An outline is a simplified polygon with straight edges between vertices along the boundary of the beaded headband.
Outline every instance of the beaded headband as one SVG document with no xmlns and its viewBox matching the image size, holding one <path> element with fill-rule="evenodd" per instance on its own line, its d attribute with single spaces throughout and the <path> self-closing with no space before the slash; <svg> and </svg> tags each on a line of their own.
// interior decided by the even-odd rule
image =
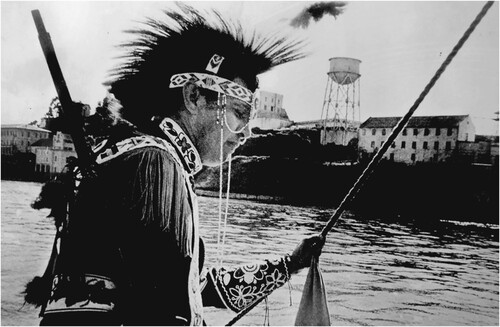
<svg viewBox="0 0 500 327">
<path fill-rule="evenodd" d="M 190 73 L 182 73 L 173 75 L 170 80 L 169 88 L 175 88 L 184 86 L 186 83 L 190 81 L 199 87 L 207 89 L 233 97 L 243 101 L 251 106 L 254 106 L 254 94 L 248 89 L 236 83 L 221 77 L 209 74 L 192 72 Z"/>
</svg>

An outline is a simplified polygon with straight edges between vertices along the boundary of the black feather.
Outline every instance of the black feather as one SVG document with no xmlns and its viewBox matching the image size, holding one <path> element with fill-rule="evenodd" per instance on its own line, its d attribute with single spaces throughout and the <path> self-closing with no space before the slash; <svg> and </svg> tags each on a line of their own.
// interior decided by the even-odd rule
<svg viewBox="0 0 500 327">
<path fill-rule="evenodd" d="M 311 5 L 306 8 L 297 16 L 291 21 L 290 25 L 296 28 L 300 27 L 304 28 L 308 27 L 310 22 L 311 18 L 316 22 L 320 20 L 324 15 L 332 15 L 335 19 L 339 15 L 343 13 L 346 2 L 333 2 L 318 2 Z"/>
</svg>

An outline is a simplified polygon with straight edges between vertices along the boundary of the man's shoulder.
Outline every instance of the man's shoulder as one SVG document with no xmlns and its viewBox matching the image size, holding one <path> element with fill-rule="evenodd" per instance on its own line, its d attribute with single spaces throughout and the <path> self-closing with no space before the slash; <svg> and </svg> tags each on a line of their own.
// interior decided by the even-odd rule
<svg viewBox="0 0 500 327">
<path fill-rule="evenodd" d="M 101 164 L 109 162 L 116 158 L 121 158 L 125 160 L 142 160 L 147 157 L 151 160 L 182 167 L 181 161 L 174 147 L 166 140 L 162 138 L 149 135 L 141 135 L 128 138 L 106 147 L 105 143 L 100 146 L 105 149 L 99 152 L 96 159 L 97 164 Z"/>
</svg>

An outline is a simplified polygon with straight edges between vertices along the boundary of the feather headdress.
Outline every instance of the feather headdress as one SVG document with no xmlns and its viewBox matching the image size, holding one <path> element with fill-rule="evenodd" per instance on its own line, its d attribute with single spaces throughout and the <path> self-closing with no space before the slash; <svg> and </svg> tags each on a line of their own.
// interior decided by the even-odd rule
<svg viewBox="0 0 500 327">
<path fill-rule="evenodd" d="M 254 91 L 258 86 L 257 76 L 276 66 L 304 57 L 301 51 L 303 45 L 302 41 L 289 41 L 283 37 L 274 36 L 268 37 L 259 36 L 256 32 L 245 34 L 240 24 L 225 20 L 215 9 L 205 15 L 185 4 L 179 4 L 177 9 L 164 11 L 166 17 L 165 21 L 149 19 L 145 22 L 143 28 L 128 30 L 137 39 L 120 45 L 128 51 L 122 58 L 124 62 L 112 71 L 111 80 L 105 84 L 110 86 L 110 90 L 122 105 L 121 113 L 123 117 L 139 127 L 145 123 L 153 116 L 169 116 L 180 108 L 182 97 L 179 89 L 168 89 L 171 76 L 179 73 L 196 72 L 205 73 L 207 64 L 215 54 L 224 58 L 216 75 L 229 80 L 239 77 L 243 79 L 250 90 Z"/>
</svg>

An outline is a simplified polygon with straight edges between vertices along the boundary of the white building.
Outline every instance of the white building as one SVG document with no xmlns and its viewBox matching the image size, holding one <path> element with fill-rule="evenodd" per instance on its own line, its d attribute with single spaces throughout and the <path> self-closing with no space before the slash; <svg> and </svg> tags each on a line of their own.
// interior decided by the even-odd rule
<svg viewBox="0 0 500 327">
<path fill-rule="evenodd" d="M 64 168 L 69 157 L 76 157 L 75 148 L 70 136 L 61 132 L 57 132 L 52 138 L 40 140 L 34 143 L 31 148 L 36 157 L 36 161 L 35 172 L 43 172 L 60 173 Z"/>
<path fill-rule="evenodd" d="M 259 91 L 259 99 L 257 111 L 256 116 L 252 121 L 251 127 L 257 127 L 264 130 L 285 128 L 291 125 L 292 123 L 283 107 L 283 95 L 275 93 L 264 91 Z"/>
<path fill-rule="evenodd" d="M 38 140 L 48 138 L 51 132 L 49 130 L 43 129 L 33 125 L 19 124 L 7 124 L 1 126 L 1 154 L 6 155 L 11 155 L 17 152 L 30 152 L 30 146 Z"/>
<path fill-rule="evenodd" d="M 418 162 L 435 162 L 444 161 L 452 155 L 457 147 L 457 142 L 474 142 L 475 138 L 475 128 L 468 114 L 461 116 L 430 116 L 412 117 L 405 128 L 396 139 L 385 155 L 385 158 L 397 162 L 402 162 L 412 164 Z M 370 117 L 360 126 L 358 147 L 361 152 L 372 153 L 376 151 L 381 147 L 392 131 L 401 117 Z"/>
</svg>

